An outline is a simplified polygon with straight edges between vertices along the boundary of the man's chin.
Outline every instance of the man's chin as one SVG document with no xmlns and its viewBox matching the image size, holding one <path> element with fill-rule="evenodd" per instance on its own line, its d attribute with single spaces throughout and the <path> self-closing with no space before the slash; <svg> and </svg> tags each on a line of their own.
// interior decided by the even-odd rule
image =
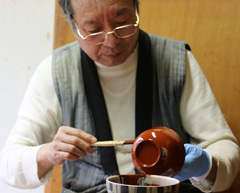
<svg viewBox="0 0 240 193">
<path fill-rule="evenodd" d="M 111 58 L 107 58 L 109 59 L 105 59 L 101 61 L 98 62 L 105 66 L 109 66 L 108 67 L 121 65 L 126 59 L 119 59 L 119 58 L 117 59 L 113 58 L 115 59 Z"/>
</svg>

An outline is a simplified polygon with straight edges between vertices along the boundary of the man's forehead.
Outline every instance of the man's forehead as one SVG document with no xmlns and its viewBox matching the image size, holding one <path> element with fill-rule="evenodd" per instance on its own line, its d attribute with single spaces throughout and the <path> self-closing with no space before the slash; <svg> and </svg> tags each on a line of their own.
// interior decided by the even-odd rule
<svg viewBox="0 0 240 193">
<path fill-rule="evenodd" d="M 88 24 L 92 24 L 97 22 L 97 19 L 102 13 L 105 14 L 107 13 L 113 20 L 116 17 L 123 15 L 128 15 L 134 10 L 134 6 L 133 5 L 132 0 L 72 0 L 73 2 L 73 6 L 74 18 L 83 24 L 85 23 Z"/>
<path fill-rule="evenodd" d="M 83 10 L 86 9 L 91 8 L 93 10 L 99 7 L 105 6 L 118 5 L 133 5 L 132 0 L 71 0 L 72 5 L 75 11 L 75 9 L 79 9 L 77 10 L 81 9 Z"/>
<path fill-rule="evenodd" d="M 71 0 L 71 3 L 76 5 L 77 4 L 82 6 L 87 5 L 100 5 L 104 3 L 104 4 L 108 3 L 109 4 L 113 4 L 117 2 L 121 1 L 123 0 Z"/>
</svg>

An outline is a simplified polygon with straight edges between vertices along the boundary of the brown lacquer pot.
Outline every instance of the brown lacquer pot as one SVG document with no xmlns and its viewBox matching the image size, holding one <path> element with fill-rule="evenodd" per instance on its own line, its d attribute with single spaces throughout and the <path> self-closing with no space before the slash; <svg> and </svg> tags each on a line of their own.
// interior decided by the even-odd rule
<svg viewBox="0 0 240 193">
<path fill-rule="evenodd" d="M 185 155 L 185 151 L 184 144 L 180 136 L 173 130 L 166 127 L 156 127 L 145 131 L 139 135 L 136 139 L 133 144 L 132 151 L 132 157 L 135 167 L 140 173 L 145 174 L 151 174 L 169 176 L 173 176 L 177 174 L 181 169 L 184 163 Z"/>
</svg>

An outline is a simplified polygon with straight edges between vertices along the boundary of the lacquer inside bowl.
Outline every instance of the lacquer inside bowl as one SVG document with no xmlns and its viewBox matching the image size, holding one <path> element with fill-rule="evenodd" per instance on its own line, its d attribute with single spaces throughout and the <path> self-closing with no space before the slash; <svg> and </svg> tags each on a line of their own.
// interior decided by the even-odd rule
<svg viewBox="0 0 240 193">
<path fill-rule="evenodd" d="M 132 174 L 133 175 L 120 175 L 112 176 L 107 178 L 106 183 L 108 193 L 140 193 L 145 192 L 164 193 L 178 193 L 179 189 L 179 180 L 172 178 L 164 176 L 151 175 L 137 174 L 136 175 Z"/>
</svg>

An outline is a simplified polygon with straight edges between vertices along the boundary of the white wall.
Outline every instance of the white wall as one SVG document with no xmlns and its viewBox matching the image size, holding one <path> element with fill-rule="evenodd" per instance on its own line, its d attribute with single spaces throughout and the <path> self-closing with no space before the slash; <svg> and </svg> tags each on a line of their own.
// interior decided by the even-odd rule
<svg viewBox="0 0 240 193">
<path fill-rule="evenodd" d="M 53 47 L 54 14 L 55 8 L 55 0 L 1 0 L 0 9 L 0 121 L 1 125 L 0 130 L 1 133 L 0 138 L 0 149 L 2 149 L 8 135 L 15 122 L 17 113 L 29 81 L 37 65 L 45 58 L 50 55 Z M 44 186 L 33 190 L 21 190 L 10 187 L 0 180 L 0 193 L 44 193 Z"/>
</svg>

